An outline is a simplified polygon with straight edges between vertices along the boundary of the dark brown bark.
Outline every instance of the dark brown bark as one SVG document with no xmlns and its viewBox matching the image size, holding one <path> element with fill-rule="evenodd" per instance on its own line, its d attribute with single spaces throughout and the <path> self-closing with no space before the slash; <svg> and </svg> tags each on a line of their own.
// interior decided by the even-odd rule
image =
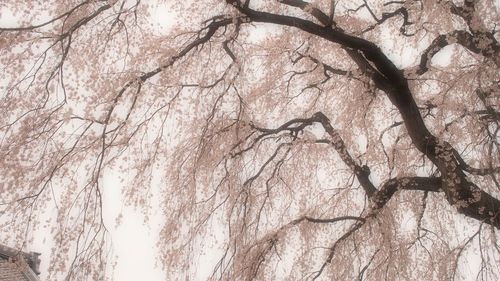
<svg viewBox="0 0 500 281">
<path fill-rule="evenodd" d="M 410 90 L 406 79 L 402 71 L 396 67 L 388 57 L 372 42 L 346 33 L 342 30 L 321 26 L 310 21 L 290 16 L 273 14 L 254 10 L 247 7 L 236 7 L 240 12 L 248 17 L 250 21 L 270 23 L 286 26 L 295 27 L 310 34 L 318 36 L 331 42 L 339 44 L 344 48 L 352 49 L 361 53 L 365 59 L 375 66 L 378 75 L 371 76 L 375 83 L 389 86 L 383 89 L 392 103 L 400 113 L 413 144 L 435 164 L 441 174 L 442 188 L 449 203 L 457 208 L 460 213 L 492 225 L 500 230 L 500 201 L 483 191 L 474 184 L 470 182 L 460 167 L 460 163 L 453 154 L 451 145 L 439 139 L 429 132 L 425 124 Z"/>
</svg>

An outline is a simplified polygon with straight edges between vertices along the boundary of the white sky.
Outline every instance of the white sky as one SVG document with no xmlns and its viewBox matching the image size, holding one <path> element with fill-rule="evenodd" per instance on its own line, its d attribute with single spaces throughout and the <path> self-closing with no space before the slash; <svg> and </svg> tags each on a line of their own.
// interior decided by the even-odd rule
<svg viewBox="0 0 500 281">
<path fill-rule="evenodd" d="M 157 216 L 152 216 L 152 221 L 145 225 L 144 220 L 144 216 L 139 212 L 130 207 L 127 207 L 122 204 L 123 200 L 122 191 L 124 186 L 120 179 L 121 175 L 115 171 L 104 171 L 103 184 L 107 188 L 103 191 L 104 203 L 104 214 L 108 229 L 111 233 L 113 244 L 113 255 L 116 255 L 116 266 L 113 271 L 112 280 L 129 281 L 146 280 L 150 281 L 165 280 L 165 274 L 156 266 L 157 252 L 155 244 L 159 230 L 161 218 Z M 33 235 L 33 244 L 26 247 L 26 251 L 41 252 L 41 279 L 45 280 L 47 274 L 48 262 L 48 258 L 52 247 L 49 239 L 47 239 L 48 234 L 38 232 Z M 14 27 L 18 25 L 18 17 L 9 10 L 3 9 L 0 4 L 0 27 Z M 158 21 L 158 32 L 161 32 L 161 26 L 166 27 L 171 26 L 173 22 L 173 15 L 165 8 L 159 8 L 154 18 Z M 118 215 L 122 210 L 124 218 L 118 227 L 115 222 Z"/>
<path fill-rule="evenodd" d="M 113 280 L 133 281 L 138 280 L 164 280 L 164 275 L 162 271 L 155 266 L 157 250 L 155 244 L 158 238 L 156 234 L 159 233 L 160 222 L 161 218 L 153 216 L 150 222 L 146 226 L 144 222 L 144 216 L 139 212 L 130 207 L 123 206 L 123 200 L 122 191 L 125 187 L 119 179 L 124 176 L 114 171 L 109 171 L 104 172 L 103 184 L 106 188 L 103 194 L 104 215 L 112 235 L 114 253 L 117 257 L 117 263 L 114 271 Z M 120 212 L 123 212 L 123 218 L 122 222 L 117 228 L 115 222 Z"/>
<path fill-rule="evenodd" d="M 103 184 L 107 187 L 104 192 L 104 198 L 105 216 L 112 235 L 114 250 L 113 254 L 117 256 L 116 265 L 112 280 L 129 281 L 145 280 L 152 281 L 156 281 L 165 280 L 165 275 L 162 270 L 156 267 L 157 252 L 155 243 L 157 240 L 160 227 L 161 217 L 159 214 L 153 214 L 150 222 L 146 226 L 144 223 L 144 216 L 130 207 L 125 207 L 122 203 L 123 201 L 122 196 L 123 184 L 120 180 L 121 175 L 115 171 L 107 171 L 104 173 Z M 47 259 L 51 246 L 42 236 L 35 237 L 35 242 L 29 250 L 40 252 L 42 253 L 41 258 L 42 262 L 41 266 L 42 272 L 41 278 L 44 279 L 48 263 Z M 163 6 L 158 8 L 154 17 L 158 23 L 158 32 L 165 31 L 160 27 L 167 28 L 174 23 L 174 15 L 169 12 L 167 7 Z M 17 21 L 16 16 L 3 9 L 0 19 L 0 26 L 4 27 L 15 26 Z M 433 63 L 443 66 L 450 62 L 450 56 L 451 52 L 442 51 L 433 58 Z M 115 219 L 122 210 L 124 218 L 121 225 L 116 228 Z M 263 29 L 262 33 L 256 34 L 256 38 L 266 35 Z M 200 268 L 200 273 L 209 269 L 207 268 Z M 265 28 L 265 25 L 259 25 L 259 28 Z M 496 0 L 497 5 L 500 0 Z"/>
</svg>

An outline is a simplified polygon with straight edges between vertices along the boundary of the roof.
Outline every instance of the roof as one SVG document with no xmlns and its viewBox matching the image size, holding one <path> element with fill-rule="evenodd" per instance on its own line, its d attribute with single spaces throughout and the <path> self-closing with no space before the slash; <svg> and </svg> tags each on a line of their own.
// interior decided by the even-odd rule
<svg viewBox="0 0 500 281">
<path fill-rule="evenodd" d="M 41 253 L 32 252 L 28 253 L 20 251 L 10 247 L 0 244 L 0 281 L 41 281 L 38 277 L 40 273 L 39 269 L 40 261 L 39 257 Z"/>
</svg>

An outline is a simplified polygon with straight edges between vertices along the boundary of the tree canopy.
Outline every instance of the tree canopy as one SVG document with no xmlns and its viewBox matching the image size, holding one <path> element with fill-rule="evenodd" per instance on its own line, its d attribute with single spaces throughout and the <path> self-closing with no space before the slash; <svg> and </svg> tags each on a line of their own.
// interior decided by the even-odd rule
<svg viewBox="0 0 500 281">
<path fill-rule="evenodd" d="M 500 234 L 500 139 L 499 50 L 495 25 L 499 22 L 498 3 L 490 0 L 435 1 L 331 0 L 231 0 L 175 1 L 107 0 L 29 1 L 3 0 L 0 6 L 1 17 L 15 20 L 0 23 L 0 194 L 0 238 L 22 249 L 36 235 L 45 235 L 54 248 L 42 256 L 50 261 L 46 280 L 102 280 L 109 276 L 111 239 L 106 221 L 106 194 L 113 186 L 102 181 L 106 172 L 121 172 L 126 202 L 147 216 L 155 209 L 163 218 L 157 246 L 160 263 L 168 280 L 500 280 Z M 208 275 L 197 269 L 201 264 L 212 269 Z M 126 213 L 116 220 L 127 220 Z"/>
</svg>

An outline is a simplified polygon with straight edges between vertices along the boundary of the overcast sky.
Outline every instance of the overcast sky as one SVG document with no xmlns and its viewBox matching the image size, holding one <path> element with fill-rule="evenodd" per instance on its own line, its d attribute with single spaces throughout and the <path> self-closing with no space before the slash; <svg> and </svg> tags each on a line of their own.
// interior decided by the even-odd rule
<svg viewBox="0 0 500 281">
<path fill-rule="evenodd" d="M 108 229 L 111 233 L 113 244 L 113 254 L 117 256 L 116 265 L 112 280 L 129 281 L 146 280 L 150 281 L 165 280 L 165 275 L 156 265 L 156 248 L 155 243 L 159 231 L 161 220 L 160 216 L 152 216 L 152 220 L 145 226 L 143 214 L 131 208 L 123 205 L 122 192 L 124 187 L 120 180 L 124 175 L 113 171 L 107 170 L 104 174 L 103 184 L 107 187 L 104 193 L 104 214 Z M 39 231 L 33 235 L 34 241 L 32 245 L 26 247 L 26 251 L 41 252 L 41 279 L 44 280 L 47 273 L 48 261 L 47 259 L 50 253 L 51 244 L 47 238 L 50 235 Z M 154 17 L 158 23 L 157 27 L 159 32 L 167 28 L 173 24 L 172 16 L 164 5 L 158 8 Z M 0 5 L 0 27 L 12 27 L 17 26 L 19 17 Z M 123 222 L 117 227 L 115 222 L 118 215 L 123 210 Z"/>
<path fill-rule="evenodd" d="M 157 260 L 157 252 L 155 243 L 160 229 L 161 217 L 159 213 L 152 213 L 151 220 L 146 224 L 144 224 L 144 216 L 132 208 L 123 205 L 122 194 L 123 186 L 119 179 L 125 175 L 120 174 L 115 171 L 107 170 L 104 174 L 104 185 L 107 186 L 104 193 L 104 203 L 105 217 L 108 228 L 111 232 L 113 241 L 114 253 L 117 257 L 117 263 L 114 271 L 113 280 L 128 281 L 144 280 L 153 281 L 165 280 L 165 274 L 156 266 Z M 30 250 L 36 251 L 42 253 L 41 258 L 42 262 L 41 267 L 43 280 L 48 264 L 48 260 L 44 258 L 48 256 L 51 246 L 44 238 L 42 233 L 38 233 Z M 161 31 L 162 27 L 166 29 L 174 23 L 173 15 L 169 13 L 166 7 L 159 7 L 156 11 L 155 18 L 158 24 L 157 28 Z M 17 17 L 6 10 L 1 11 L 0 26 L 4 27 L 15 26 Z M 433 58 L 433 62 L 442 65 L 448 64 L 450 59 L 450 52 L 444 51 Z M 123 218 L 122 224 L 116 227 L 115 220 L 120 212 L 123 212 Z M 397 62 L 404 64 L 404 59 L 400 58 Z M 209 270 L 200 267 L 200 271 Z M 496 0 L 497 5 L 500 0 Z"/>
</svg>

